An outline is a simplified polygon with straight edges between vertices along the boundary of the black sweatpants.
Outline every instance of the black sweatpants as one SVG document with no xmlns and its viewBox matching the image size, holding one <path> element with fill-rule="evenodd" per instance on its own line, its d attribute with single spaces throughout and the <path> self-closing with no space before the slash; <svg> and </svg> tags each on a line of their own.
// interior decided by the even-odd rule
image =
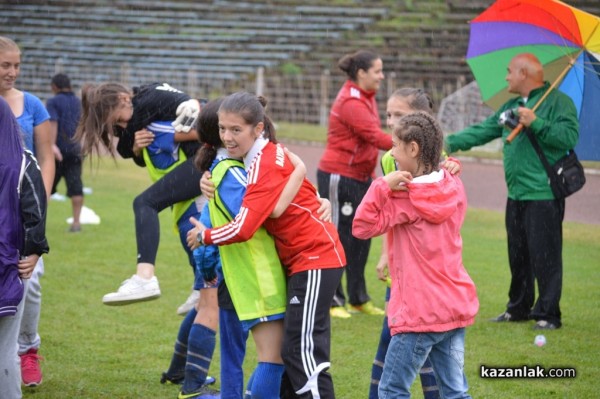
<svg viewBox="0 0 600 399">
<path fill-rule="evenodd" d="M 333 295 L 341 279 L 344 268 L 312 270 L 296 273 L 288 278 L 287 287 L 287 304 L 284 322 L 284 340 L 282 348 L 282 356 L 286 371 L 286 377 L 296 393 L 296 398 L 307 399 L 317 398 L 324 399 L 335 398 L 333 383 L 331 376 L 327 371 L 330 367 L 331 328 L 329 311 Z"/>
<path fill-rule="evenodd" d="M 346 278 L 348 297 L 348 302 L 353 305 L 360 305 L 369 301 L 370 297 L 367 292 L 365 276 L 365 270 L 371 243 L 370 239 L 366 240 L 358 239 L 352 235 L 352 224 L 356 210 L 369 188 L 372 181 L 362 182 L 335 174 L 331 174 L 318 170 L 317 174 L 318 190 L 321 197 L 326 198 L 331 202 L 333 223 L 335 224 L 346 255 L 347 262 L 346 273 Z M 341 282 L 335 294 L 332 306 L 345 306 L 346 299 Z"/>
<path fill-rule="evenodd" d="M 138 252 L 137 263 L 148 263 L 155 264 L 160 238 L 160 227 L 158 214 L 166 208 L 182 201 L 193 199 L 201 195 L 199 183 L 202 175 L 193 164 L 193 158 L 190 158 L 168 173 L 135 198 L 133 205 L 135 216 L 136 239 Z"/>
<path fill-rule="evenodd" d="M 506 208 L 505 221 L 507 233 L 509 262 L 511 271 L 511 280 L 507 310 L 513 318 L 524 319 L 546 320 L 559 326 L 561 325 L 561 315 L 559 303 L 561 297 L 563 269 L 562 258 L 562 223 L 564 218 L 565 200 L 531 201 L 520 201 L 508 199 Z M 535 292 L 535 280 L 538 286 L 538 298 L 534 306 Z"/>
</svg>

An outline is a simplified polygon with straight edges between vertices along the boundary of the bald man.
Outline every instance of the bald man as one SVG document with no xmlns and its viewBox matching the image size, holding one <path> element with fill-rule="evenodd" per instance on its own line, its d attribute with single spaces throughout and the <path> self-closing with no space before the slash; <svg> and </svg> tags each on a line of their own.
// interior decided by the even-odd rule
<svg viewBox="0 0 600 399">
<path fill-rule="evenodd" d="M 579 127 L 575 105 L 569 97 L 557 90 L 552 90 L 534 113 L 532 109 L 538 101 L 550 88 L 550 84 L 545 82 L 542 65 L 534 54 L 525 53 L 515 56 L 508 64 L 506 78 L 508 91 L 516 96 L 505 103 L 498 111 L 483 122 L 446 137 L 445 144 L 448 153 L 472 148 L 498 138 L 506 139 L 515 125 L 521 122 L 525 131 L 503 147 L 503 161 L 508 195 L 505 218 L 511 279 L 506 310 L 491 320 L 497 322 L 515 322 L 535 320 L 534 329 L 539 330 L 557 329 L 561 327 L 561 313 L 559 304 L 562 290 L 562 225 L 565 207 L 565 199 L 556 199 L 549 185 L 547 173 L 530 141 L 529 135 L 535 136 L 548 161 L 553 164 L 577 144 L 579 136 Z M 535 301 L 535 285 L 537 281 L 539 295 Z M 489 262 L 498 262 L 494 258 Z"/>
</svg>

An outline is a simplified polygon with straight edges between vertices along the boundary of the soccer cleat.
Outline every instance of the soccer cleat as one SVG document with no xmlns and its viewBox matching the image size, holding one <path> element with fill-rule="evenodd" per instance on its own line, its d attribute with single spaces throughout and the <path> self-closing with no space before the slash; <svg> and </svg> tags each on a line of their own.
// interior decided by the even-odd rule
<svg viewBox="0 0 600 399">
<path fill-rule="evenodd" d="M 553 330 L 559 328 L 556 324 L 549 322 L 545 320 L 538 320 L 533 327 L 534 330 Z"/>
<path fill-rule="evenodd" d="M 37 354 L 37 349 L 32 348 L 24 354 L 20 355 L 21 369 L 21 376 L 23 385 L 30 387 L 34 387 L 40 385 L 42 382 L 42 375 L 40 363 L 40 360 L 44 360 L 41 356 Z"/>
<path fill-rule="evenodd" d="M 158 298 L 161 294 L 157 278 L 154 276 L 150 279 L 144 279 L 136 275 L 134 275 L 122 283 L 117 292 L 115 292 L 104 295 L 103 299 L 103 303 L 107 305 L 125 305 L 137 302 L 150 300 Z"/>
<path fill-rule="evenodd" d="M 336 306 L 330 308 L 330 316 L 343 319 L 347 319 L 351 317 L 351 314 L 342 306 Z"/>
<path fill-rule="evenodd" d="M 378 308 L 370 301 L 369 301 L 359 305 L 352 305 L 348 304 L 347 306 L 350 313 L 363 313 L 369 315 L 384 315 L 385 311 L 382 309 Z"/>
<path fill-rule="evenodd" d="M 210 388 L 206 385 L 204 385 L 199 389 L 190 393 L 185 393 L 182 391 L 179 392 L 178 399 L 188 399 L 192 398 L 201 399 L 220 399 L 220 392 L 216 390 Z"/>
<path fill-rule="evenodd" d="M 216 378 L 209 376 L 207 376 L 205 382 L 205 386 L 207 385 L 211 385 L 215 384 L 216 380 Z"/>
<path fill-rule="evenodd" d="M 528 318 L 516 317 L 511 314 L 511 313 L 508 312 L 504 312 L 498 316 L 494 318 L 490 319 L 490 321 L 495 322 L 513 322 L 524 321 L 528 320 Z"/>
<path fill-rule="evenodd" d="M 184 375 L 172 376 L 168 376 L 167 372 L 163 372 L 160 381 L 161 384 L 174 385 L 179 385 L 183 384 L 184 380 Z"/>
<path fill-rule="evenodd" d="M 200 295 L 200 291 L 198 290 L 193 290 L 189 296 L 186 300 L 182 305 L 178 307 L 177 312 L 177 314 L 183 316 L 187 314 L 190 310 L 194 308 L 194 307 L 198 301 Z"/>
<path fill-rule="evenodd" d="M 170 376 L 166 373 L 168 372 L 163 372 L 160 381 L 161 384 L 174 385 L 182 385 L 184 381 L 185 377 L 184 375 L 174 376 Z M 211 385 L 215 384 L 216 380 L 214 377 L 208 376 L 207 375 L 204 386 L 205 385 Z"/>
</svg>

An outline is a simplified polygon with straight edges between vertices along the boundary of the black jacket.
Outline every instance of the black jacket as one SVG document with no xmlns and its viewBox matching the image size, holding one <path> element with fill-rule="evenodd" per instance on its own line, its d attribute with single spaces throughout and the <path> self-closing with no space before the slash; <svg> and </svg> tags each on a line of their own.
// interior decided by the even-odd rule
<svg viewBox="0 0 600 399">
<path fill-rule="evenodd" d="M 24 230 L 24 238 L 21 256 L 27 256 L 33 254 L 41 255 L 49 252 L 49 246 L 45 235 L 47 203 L 46 193 L 40 169 L 36 159 L 30 151 L 24 150 L 24 157 L 25 164 L 21 171 L 22 176 L 20 180 L 19 191 L 20 197 L 21 213 Z"/>
<path fill-rule="evenodd" d="M 176 110 L 181 103 L 190 99 L 190 96 L 172 87 L 166 83 L 154 83 L 133 88 L 134 94 L 132 99 L 133 107 L 133 114 L 125 129 L 117 127 L 116 130 L 119 140 L 117 144 L 117 152 L 124 158 L 132 158 L 138 166 L 146 166 L 143 157 L 136 157 L 133 152 L 133 146 L 135 138 L 135 132 L 143 129 L 153 122 L 160 121 L 174 121 L 176 118 Z M 181 143 L 181 147 L 188 158 L 193 157 L 200 144 L 196 141 L 187 141 Z"/>
</svg>

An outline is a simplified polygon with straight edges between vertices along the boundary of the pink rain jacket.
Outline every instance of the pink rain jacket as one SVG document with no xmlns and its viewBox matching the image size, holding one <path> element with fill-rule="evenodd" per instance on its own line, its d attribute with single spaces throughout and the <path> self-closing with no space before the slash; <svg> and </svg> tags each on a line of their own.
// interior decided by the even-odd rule
<svg viewBox="0 0 600 399">
<path fill-rule="evenodd" d="M 357 209 L 353 224 L 353 235 L 364 240 L 392 230 L 388 238 L 393 249 L 393 256 L 390 260 L 389 269 L 392 281 L 391 298 L 388 307 L 389 325 L 392 335 L 407 332 L 443 332 L 473 324 L 479 305 L 475 287 L 462 262 L 462 241 L 460 230 L 464 220 L 467 205 L 465 191 L 461 180 L 442 169 L 440 180 L 430 183 L 422 183 L 420 177 L 408 184 L 409 191 L 392 191 L 382 177 L 375 180 Z"/>
</svg>

